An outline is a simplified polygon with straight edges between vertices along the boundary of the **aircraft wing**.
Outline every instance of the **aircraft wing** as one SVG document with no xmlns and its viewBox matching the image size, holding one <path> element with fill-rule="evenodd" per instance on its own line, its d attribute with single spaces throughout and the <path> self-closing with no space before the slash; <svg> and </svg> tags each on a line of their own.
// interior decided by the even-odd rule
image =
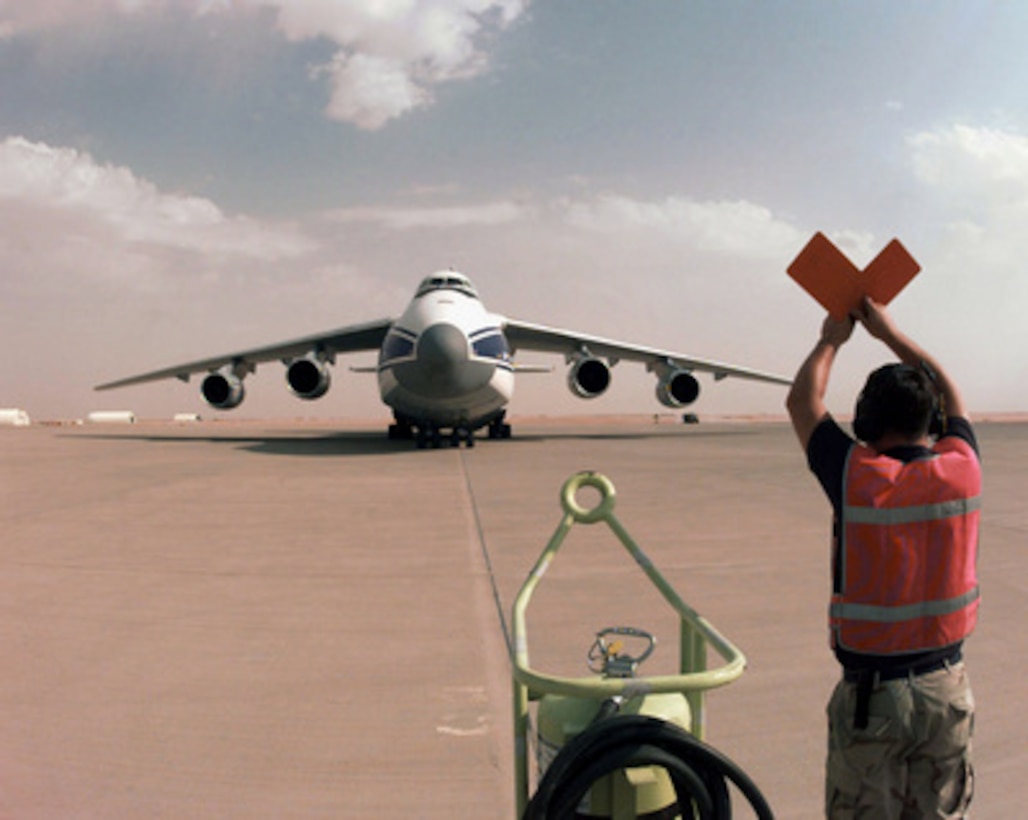
<svg viewBox="0 0 1028 820">
<path fill-rule="evenodd" d="M 329 358 L 336 354 L 379 349 L 394 320 L 390 319 L 382 319 L 354 325 L 267 346 L 178 365 L 99 385 L 94 389 L 105 390 L 175 377 L 186 382 L 193 373 L 214 372 L 225 366 L 230 366 L 248 371 L 254 370 L 257 364 L 277 360 L 288 360 L 301 357 L 314 350 L 323 351 Z"/>
<path fill-rule="evenodd" d="M 560 329 L 505 318 L 503 328 L 508 341 L 515 351 L 521 349 L 562 354 L 569 358 L 586 350 L 591 355 L 609 359 L 612 364 L 622 360 L 644 363 L 650 368 L 669 364 L 684 370 L 711 373 L 717 381 L 729 376 L 786 385 L 791 384 L 791 380 L 777 375 L 680 353 L 645 347 Z"/>
</svg>

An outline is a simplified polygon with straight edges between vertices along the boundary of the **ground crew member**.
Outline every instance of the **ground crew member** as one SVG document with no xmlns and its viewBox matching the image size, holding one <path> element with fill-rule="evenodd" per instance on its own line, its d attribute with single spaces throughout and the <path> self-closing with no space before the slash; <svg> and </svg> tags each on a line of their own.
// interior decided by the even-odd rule
<svg viewBox="0 0 1028 820">
<path fill-rule="evenodd" d="M 826 816 L 830 818 L 965 818 L 974 787 L 970 754 L 974 703 L 961 653 L 963 641 L 974 627 L 978 601 L 976 562 L 981 473 L 975 437 L 957 388 L 939 364 L 899 329 L 883 308 L 866 298 L 858 312 L 842 321 L 826 317 L 817 344 L 800 367 L 786 402 L 790 417 L 809 464 L 831 502 L 834 512 L 830 630 L 832 647 L 844 671 L 828 705 L 829 745 L 826 768 Z M 857 321 L 901 360 L 872 372 L 857 402 L 854 421 L 855 442 L 830 416 L 823 401 L 837 350 L 849 339 Z"/>
</svg>

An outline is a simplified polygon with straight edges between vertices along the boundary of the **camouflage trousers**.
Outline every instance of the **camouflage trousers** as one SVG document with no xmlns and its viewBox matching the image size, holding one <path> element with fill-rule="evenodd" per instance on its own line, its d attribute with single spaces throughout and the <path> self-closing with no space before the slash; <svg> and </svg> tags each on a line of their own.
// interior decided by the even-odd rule
<svg viewBox="0 0 1028 820">
<path fill-rule="evenodd" d="M 863 729 L 854 729 L 857 684 L 840 680 L 828 705 L 829 743 L 826 771 L 826 818 L 837 819 L 912 820 L 926 818 L 966 818 L 973 791 L 971 751 L 975 704 L 963 661 L 924 675 L 876 683 L 871 694 L 868 725 Z"/>
</svg>

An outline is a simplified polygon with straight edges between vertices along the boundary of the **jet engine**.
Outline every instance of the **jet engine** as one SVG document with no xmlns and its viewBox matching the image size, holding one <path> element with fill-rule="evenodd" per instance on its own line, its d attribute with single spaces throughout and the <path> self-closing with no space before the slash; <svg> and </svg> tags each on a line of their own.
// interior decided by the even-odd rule
<svg viewBox="0 0 1028 820">
<path fill-rule="evenodd" d="M 291 391 L 299 398 L 309 400 L 317 399 L 325 395 L 331 384 L 331 373 L 324 361 L 314 352 L 304 357 L 294 360 L 288 364 L 286 375 L 287 382 Z"/>
<path fill-rule="evenodd" d="M 700 391 L 700 385 L 696 378 L 688 371 L 679 369 L 669 369 L 658 377 L 658 381 L 656 389 L 656 397 L 661 404 L 670 408 L 679 408 L 691 404 L 698 398 Z"/>
<path fill-rule="evenodd" d="M 594 398 L 606 391 L 611 382 L 610 368 L 605 362 L 598 358 L 588 355 L 581 355 L 575 359 L 568 375 L 568 385 L 573 394 L 581 398 Z"/>
<path fill-rule="evenodd" d="M 230 370 L 224 370 L 207 375 L 202 383 L 201 391 L 204 398 L 210 405 L 218 409 L 229 410 L 239 406 L 245 397 L 245 391 L 242 379 Z"/>
</svg>

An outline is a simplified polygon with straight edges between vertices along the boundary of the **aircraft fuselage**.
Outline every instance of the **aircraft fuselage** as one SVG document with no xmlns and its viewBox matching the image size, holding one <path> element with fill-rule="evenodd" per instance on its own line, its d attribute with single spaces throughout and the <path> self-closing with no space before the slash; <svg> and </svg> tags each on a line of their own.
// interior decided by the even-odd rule
<svg viewBox="0 0 1028 820">
<path fill-rule="evenodd" d="M 423 281 L 415 297 L 389 331 L 382 345 L 378 363 L 378 382 L 382 401 L 393 409 L 398 419 L 420 427 L 477 429 L 500 416 L 513 395 L 514 373 L 509 347 L 501 329 L 501 319 L 487 311 L 465 278 L 438 274 Z"/>
</svg>

